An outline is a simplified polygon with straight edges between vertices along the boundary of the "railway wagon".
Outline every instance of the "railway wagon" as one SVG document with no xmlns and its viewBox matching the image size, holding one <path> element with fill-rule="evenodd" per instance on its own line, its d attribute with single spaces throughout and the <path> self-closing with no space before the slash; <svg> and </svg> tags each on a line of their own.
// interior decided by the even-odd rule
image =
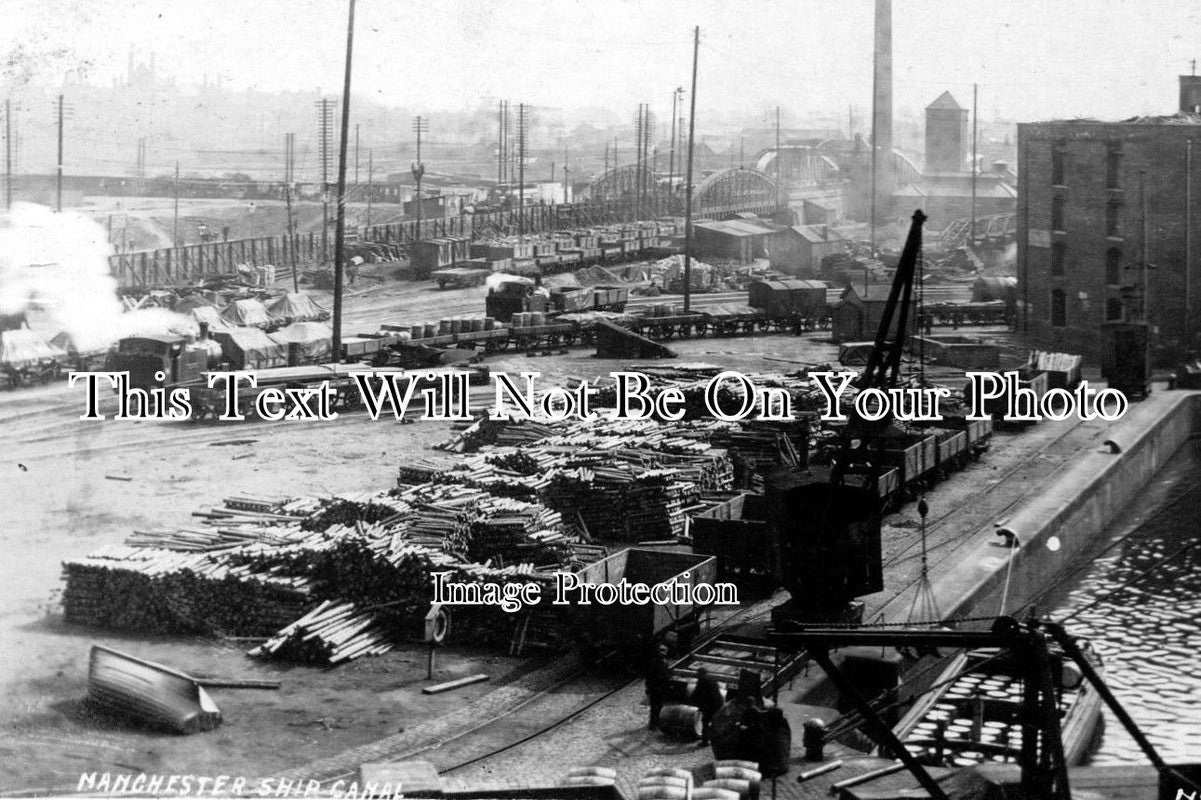
<svg viewBox="0 0 1201 800">
<path fill-rule="evenodd" d="M 673 632 L 685 640 L 695 633 L 697 618 L 707 608 L 695 603 L 677 602 L 673 602 L 637 604 L 573 604 L 572 611 L 579 630 L 586 631 L 594 646 L 615 647 L 644 645 Z M 652 587 L 658 584 L 673 583 L 685 588 L 703 584 L 714 585 L 717 573 L 717 558 L 691 553 L 629 548 L 617 552 L 585 567 L 575 575 L 584 584 L 619 584 L 624 581 L 633 584 L 641 583 Z"/>
<path fill-rule="evenodd" d="M 410 264 L 420 275 L 428 275 L 434 271 L 451 267 L 456 263 L 469 260 L 469 240 L 464 237 L 444 237 L 417 241 L 412 246 L 410 256 Z"/>
<path fill-rule="evenodd" d="M 1049 388 L 1049 378 L 1046 372 L 1034 369 L 1027 365 L 1017 370 L 1019 391 L 1024 388 L 1033 391 L 1035 398 L 1035 409 Z M 983 404 L 983 411 L 992 417 L 994 424 L 1010 427 L 1025 427 L 1035 422 L 1007 419 L 1008 409 L 1008 404 L 1005 397 L 986 399 Z M 970 381 L 964 388 L 965 399 L 969 406 L 973 405 L 973 387 Z"/>
<path fill-rule="evenodd" d="M 821 318 L 827 316 L 827 287 L 824 282 L 798 279 L 764 279 L 750 283 L 748 289 L 748 306 L 763 309 L 768 317 L 779 318 L 795 316 Z"/>
<path fill-rule="evenodd" d="M 461 265 L 444 269 L 434 270 L 431 274 L 431 278 L 436 281 L 440 289 L 444 289 L 448 286 L 455 288 L 462 288 L 482 285 L 492 271 L 490 268 L 477 266 L 474 262 L 462 262 Z"/>
<path fill-rule="evenodd" d="M 777 548 L 771 526 L 767 520 L 767 510 L 762 494 L 741 493 L 690 518 L 689 527 L 694 553 L 717 558 L 717 579 L 732 582 L 749 589 L 769 591 L 774 588 L 779 568 Z"/>
<path fill-rule="evenodd" d="M 933 434 L 897 432 L 886 436 L 882 452 L 882 466 L 896 468 L 898 472 L 899 487 L 902 493 L 914 493 L 931 485 L 936 477 L 935 472 L 937 465 L 937 439 Z"/>
<path fill-rule="evenodd" d="M 731 697 L 735 691 L 742 689 L 753 691 L 756 686 L 762 695 L 772 695 L 790 681 L 809 661 L 806 653 L 780 651 L 757 638 L 726 634 L 705 643 L 670 665 L 670 696 L 678 702 L 687 702 L 695 688 L 698 670 L 703 666 L 717 681 L 727 697 Z M 739 686 L 740 682 L 749 678 L 753 686 Z"/>
</svg>

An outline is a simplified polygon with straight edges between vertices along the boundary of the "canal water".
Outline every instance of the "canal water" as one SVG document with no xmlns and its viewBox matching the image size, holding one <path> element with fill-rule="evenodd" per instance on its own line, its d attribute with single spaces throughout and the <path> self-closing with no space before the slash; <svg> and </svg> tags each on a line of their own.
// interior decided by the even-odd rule
<svg viewBox="0 0 1201 800">
<path fill-rule="evenodd" d="M 1051 618 L 1063 620 L 1069 632 L 1090 639 L 1104 660 L 1107 683 L 1168 763 L 1201 761 L 1201 441 L 1187 443 L 1101 541 L 1089 565 L 1050 598 Z M 1092 764 L 1147 763 L 1146 757 L 1107 709 L 1103 735 Z"/>
</svg>

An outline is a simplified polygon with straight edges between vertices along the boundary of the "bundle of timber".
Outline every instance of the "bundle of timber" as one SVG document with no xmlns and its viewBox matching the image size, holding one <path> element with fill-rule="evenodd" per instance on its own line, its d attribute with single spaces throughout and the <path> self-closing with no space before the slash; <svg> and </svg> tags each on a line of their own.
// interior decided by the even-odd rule
<svg viewBox="0 0 1201 800">
<path fill-rule="evenodd" d="M 436 476 L 445 470 L 446 466 L 427 459 L 419 458 L 401 464 L 398 469 L 397 483 L 400 487 L 425 483 L 435 480 Z"/>
<path fill-rule="evenodd" d="M 558 471 L 543 495 L 543 502 L 572 519 L 577 515 L 593 538 L 617 541 L 640 541 L 681 535 L 684 524 L 683 509 L 694 503 L 698 494 L 696 484 L 678 479 L 677 470 L 634 469 L 624 465 L 600 465 Z"/>
<path fill-rule="evenodd" d="M 493 498 L 478 505 L 475 510 L 476 518 L 470 522 L 468 552 L 470 560 L 481 563 L 497 558 L 509 563 L 521 561 L 537 564 L 557 564 L 562 562 L 564 554 L 561 548 L 567 541 L 561 530 L 564 524 L 560 514 L 543 505 L 504 498 Z"/>
<path fill-rule="evenodd" d="M 105 548 L 91 556 L 63 563 L 66 586 L 63 595 L 64 618 L 71 623 L 155 633 L 218 633 L 249 636 L 264 635 L 293 617 L 310 603 L 312 585 L 307 579 L 231 567 L 221 553 L 183 552 L 154 548 L 121 546 Z"/>
<path fill-rule="evenodd" d="M 321 531 L 337 524 L 352 524 L 356 522 L 370 524 L 395 522 L 406 515 L 411 507 L 401 500 L 391 497 L 384 493 L 366 493 L 361 495 L 345 495 L 337 497 L 328 502 L 321 510 L 305 519 L 302 525 L 306 530 Z"/>
<path fill-rule="evenodd" d="M 292 543 L 302 532 L 297 525 L 288 528 L 268 527 L 260 524 L 250 525 L 225 525 L 220 528 L 192 528 L 169 531 L 136 531 L 125 540 L 125 544 L 132 547 L 152 548 L 181 551 L 213 551 L 226 550 L 256 543 L 272 545 L 282 545 Z"/>
<path fill-rule="evenodd" d="M 1082 356 L 1073 354 L 1048 352 L 1035 350 L 1030 352 L 1028 361 L 1027 368 L 1033 371 L 1040 371 L 1048 373 L 1048 388 L 1061 388 L 1071 390 L 1081 381 Z"/>
<path fill-rule="evenodd" d="M 306 615 L 288 625 L 262 644 L 249 652 L 252 657 L 267 658 L 272 657 L 306 663 L 313 663 L 331 666 L 362 656 L 383 654 L 392 649 L 393 645 L 388 632 L 374 612 L 360 611 L 354 602 L 326 600 Z"/>
</svg>

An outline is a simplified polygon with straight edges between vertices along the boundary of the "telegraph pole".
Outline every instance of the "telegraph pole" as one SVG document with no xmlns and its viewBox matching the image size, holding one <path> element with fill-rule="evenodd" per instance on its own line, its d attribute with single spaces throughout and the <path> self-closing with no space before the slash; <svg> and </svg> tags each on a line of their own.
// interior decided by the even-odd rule
<svg viewBox="0 0 1201 800">
<path fill-rule="evenodd" d="M 367 197 L 366 220 L 366 227 L 371 228 L 372 205 L 373 197 L 373 150 L 369 150 L 368 187 Z"/>
<path fill-rule="evenodd" d="M 10 209 L 12 204 L 12 137 L 11 114 L 11 100 L 6 99 L 5 106 L 5 133 L 6 155 L 6 209 Z"/>
<path fill-rule="evenodd" d="M 174 186 L 173 230 L 172 243 L 172 247 L 176 249 L 179 245 L 178 225 L 179 221 L 179 185 L 180 171 L 179 162 L 175 161 Z"/>
<path fill-rule="evenodd" d="M 1146 170 L 1142 169 L 1140 173 L 1139 198 L 1141 213 L 1141 273 L 1143 291 L 1142 306 L 1142 319 L 1149 325 L 1151 321 L 1150 306 L 1149 262 L 1148 222 L 1146 184 Z"/>
<path fill-rule="evenodd" d="M 520 236 L 525 233 L 524 199 L 525 190 L 524 177 L 524 169 L 526 157 L 527 134 L 526 125 L 525 104 L 520 102 L 518 120 L 518 169 L 519 193 L 518 216 L 518 232 Z"/>
<path fill-rule="evenodd" d="M 354 162 L 355 164 L 354 179 L 355 186 L 357 187 L 359 183 L 360 153 L 360 123 L 355 123 L 355 143 Z"/>
<path fill-rule="evenodd" d="M 977 152 L 978 141 L 977 130 L 977 84 L 973 84 L 972 136 L 972 165 L 971 198 L 970 242 L 972 247 L 975 247 L 976 231 L 977 178 L 978 171 Z"/>
<path fill-rule="evenodd" d="M 62 209 L 63 160 L 63 95 L 59 94 L 57 104 L 57 170 L 56 193 L 56 210 L 61 213 Z"/>
<path fill-rule="evenodd" d="M 329 256 L 328 239 L 329 215 L 328 208 L 330 184 L 329 178 L 330 156 L 330 149 L 332 134 L 332 101 L 324 98 L 316 102 L 319 109 L 319 144 L 322 175 L 322 192 L 323 214 L 322 237 L 322 260 L 327 261 Z"/>
<path fill-rule="evenodd" d="M 690 101 L 690 116 L 688 138 L 688 156 L 686 182 L 685 256 L 684 267 L 684 313 L 690 313 L 691 291 L 691 263 L 693 239 L 692 217 L 694 144 L 697 73 L 697 64 L 699 52 L 699 25 L 694 28 L 694 47 Z"/>
<path fill-rule="evenodd" d="M 638 219 L 641 215 L 642 205 L 643 174 L 642 151 L 643 121 L 643 104 L 639 103 L 635 133 L 635 147 L 636 157 L 635 168 L 634 219 Z"/>
<path fill-rule="evenodd" d="M 563 203 L 565 204 L 569 203 L 569 164 L 568 160 L 569 156 L 567 143 L 565 141 L 564 146 L 563 179 L 564 192 L 563 197 Z"/>
<path fill-rule="evenodd" d="M 682 87 L 678 87 L 673 93 L 673 98 L 670 143 L 669 160 L 669 176 L 668 184 L 669 190 L 668 195 L 669 199 L 674 196 L 674 176 L 676 145 L 676 129 L 677 105 L 679 97 L 682 92 Z M 670 201 L 669 203 L 669 213 L 670 211 Z"/>
<path fill-rule="evenodd" d="M 1192 215 L 1193 197 L 1192 180 L 1193 140 L 1189 139 L 1186 143 L 1186 168 L 1185 180 L 1186 192 L 1184 221 L 1185 219 L 1185 264 L 1184 275 L 1185 279 L 1184 294 L 1184 342 L 1186 352 L 1191 352 L 1193 347 L 1192 334 L 1192 287 L 1193 255 L 1193 224 Z"/>
<path fill-rule="evenodd" d="M 290 132 L 285 134 L 285 169 L 284 184 L 287 215 L 288 252 L 292 255 L 290 257 L 293 274 L 294 292 L 299 292 L 298 279 L 298 269 L 296 253 L 295 226 L 293 218 L 292 201 L 292 188 L 294 181 L 294 133 Z"/>
<path fill-rule="evenodd" d="M 411 166 L 411 173 L 414 179 L 416 188 L 415 193 L 417 213 L 416 222 L 415 240 L 421 240 L 421 228 L 423 216 L 423 204 L 421 184 L 425 169 L 421 156 L 421 147 L 422 133 L 428 130 L 429 119 L 417 115 L 413 120 L 412 127 L 416 135 L 416 160 Z"/>
<path fill-rule="evenodd" d="M 349 0 L 346 53 L 343 92 L 337 192 L 337 218 L 335 236 L 334 295 L 334 309 L 332 343 L 334 361 L 342 362 L 341 341 L 344 246 L 345 197 L 351 78 L 355 0 Z"/>
<path fill-rule="evenodd" d="M 782 157 L 781 147 L 780 108 L 777 104 L 775 118 L 775 145 L 774 174 L 776 185 L 776 205 L 778 210 L 782 208 L 781 199 L 781 178 L 780 165 Z"/>
<path fill-rule="evenodd" d="M 497 161 L 497 180 L 498 190 L 503 181 L 504 147 L 504 105 L 503 101 L 498 101 L 498 138 Z"/>
</svg>

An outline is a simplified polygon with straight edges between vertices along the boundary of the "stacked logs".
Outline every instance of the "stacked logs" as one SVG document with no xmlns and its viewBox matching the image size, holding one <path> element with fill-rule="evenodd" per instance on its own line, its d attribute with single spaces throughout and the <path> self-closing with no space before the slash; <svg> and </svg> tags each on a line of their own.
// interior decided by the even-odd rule
<svg viewBox="0 0 1201 800">
<path fill-rule="evenodd" d="M 389 633 L 374 613 L 359 611 L 353 602 L 328 600 L 287 626 L 263 643 L 249 652 L 252 657 L 281 659 L 332 666 L 361 656 L 378 655 L 388 652 L 393 646 Z"/>
<path fill-rule="evenodd" d="M 229 635 L 254 636 L 267 634 L 309 604 L 312 586 L 303 579 L 250 570 L 234 571 L 220 555 L 165 550 L 145 547 L 110 547 L 89 557 L 65 562 L 64 618 L 72 623 L 165 634 L 223 633 Z"/>
</svg>

